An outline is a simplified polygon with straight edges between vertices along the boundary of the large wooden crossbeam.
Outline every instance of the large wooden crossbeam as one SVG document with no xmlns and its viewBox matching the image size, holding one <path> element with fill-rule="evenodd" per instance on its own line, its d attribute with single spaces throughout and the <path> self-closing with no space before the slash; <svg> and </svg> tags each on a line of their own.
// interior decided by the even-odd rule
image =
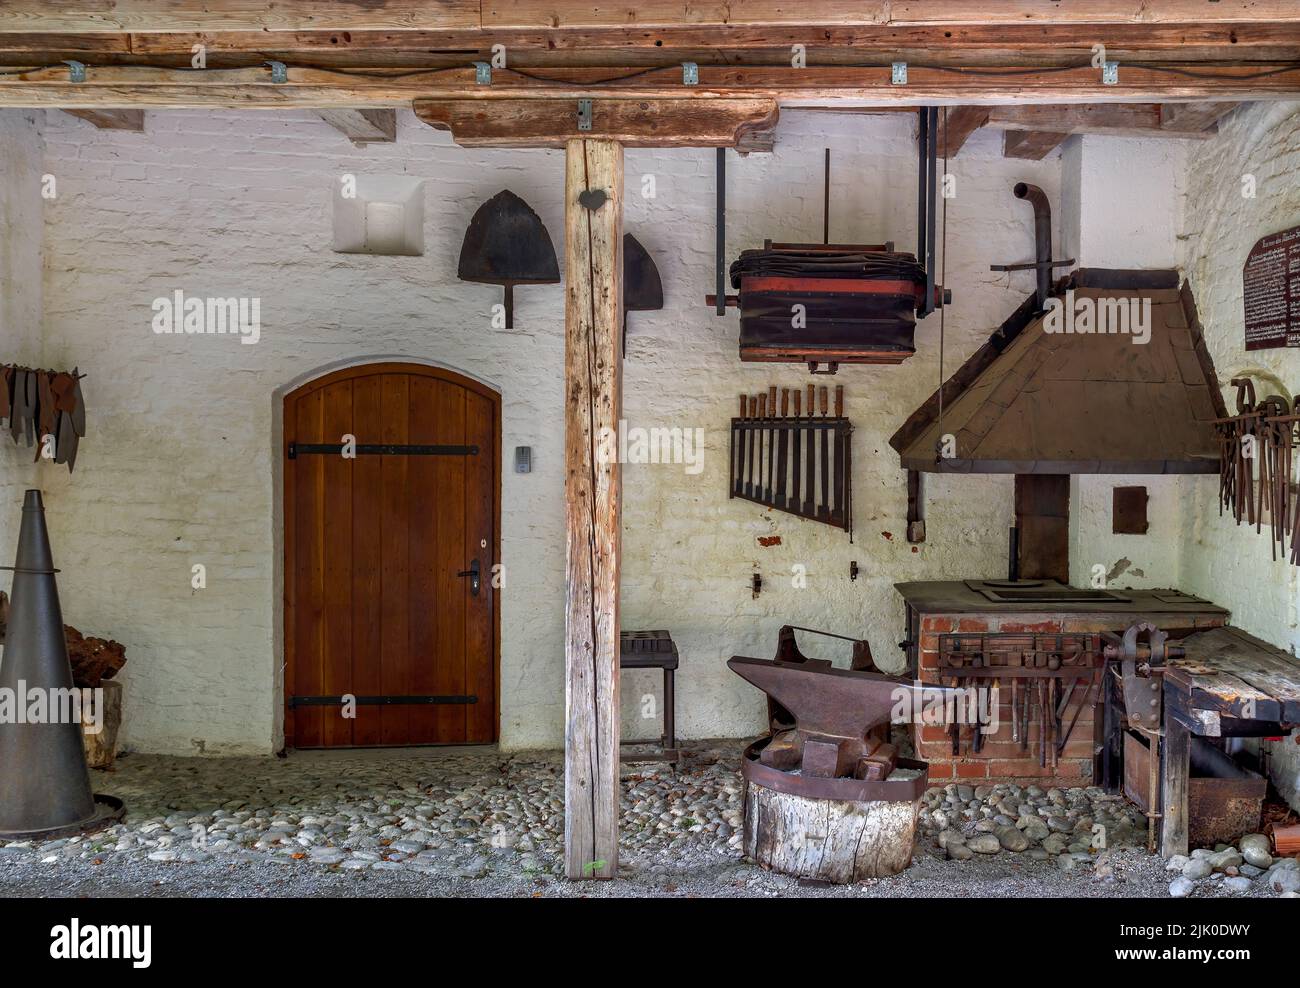
<svg viewBox="0 0 1300 988">
<path fill-rule="evenodd" d="M 1087 25 L 1116 24 L 1238 23 L 1267 20 L 1294 20 L 1297 13 L 1291 0 L 1065 0 L 982 0 L 978 3 L 955 3 L 950 0 L 809 0 L 795 5 L 774 0 L 746 0 L 742 3 L 659 0 L 604 4 L 538 0 L 379 0 L 328 4 L 313 0 L 7 0 L 0 8 L 0 28 L 35 32 L 186 31 L 388 30 L 394 32 L 505 28 L 562 29 L 634 26 L 643 29 L 687 25 L 723 27 L 796 25 L 835 26 Z"/>
<path fill-rule="evenodd" d="M 772 131 L 779 115 L 776 102 L 770 99 L 658 100 L 591 99 L 591 115 L 583 132 L 577 98 L 564 100 L 415 100 L 412 109 L 423 122 L 450 131 L 457 144 L 468 147 L 564 147 L 573 138 L 613 140 L 627 147 L 735 147 L 752 134 Z"/>
<path fill-rule="evenodd" d="M 1039 70 L 1034 68 L 971 71 L 920 67 L 910 67 L 907 85 L 893 85 L 889 67 L 763 67 L 698 66 L 698 84 L 685 85 L 681 67 L 646 69 L 599 67 L 493 71 L 491 84 L 478 83 L 473 67 L 421 71 L 355 72 L 289 67 L 284 82 L 274 82 L 269 66 L 201 71 L 148 67 L 88 66 L 84 82 L 71 82 L 66 65 L 0 76 L 0 106 L 47 107 L 217 106 L 251 108 L 355 106 L 362 108 L 407 105 L 414 99 L 575 99 L 579 96 L 614 99 L 696 99 L 762 97 L 788 102 L 851 101 L 875 105 L 1220 101 L 1275 99 L 1300 97 L 1300 66 L 1293 62 L 1281 64 L 1226 65 L 1190 72 L 1173 67 L 1121 66 L 1118 85 L 1102 86 L 1098 69 Z"/>
<path fill-rule="evenodd" d="M 703 64 L 789 64 L 793 45 L 804 45 L 809 65 L 893 61 L 983 65 L 1078 65 L 1090 61 L 1095 44 L 1104 43 L 1108 56 L 1125 64 L 1155 59 L 1165 62 L 1235 62 L 1290 59 L 1300 50 L 1300 22 L 1070 25 L 1008 24 L 1003 25 L 851 26 L 792 25 L 788 26 L 696 25 L 648 28 L 633 26 L 554 29 L 505 28 L 432 31 L 370 30 L 311 30 L 53 33 L 5 31 L 0 18 L 0 62 L 13 65 L 41 65 L 77 58 L 113 63 L 189 65 L 194 45 L 203 45 L 211 67 L 229 67 L 271 59 L 322 66 L 445 66 L 491 57 L 494 44 L 503 46 L 511 66 L 599 64 L 670 65 L 690 60 Z"/>
</svg>

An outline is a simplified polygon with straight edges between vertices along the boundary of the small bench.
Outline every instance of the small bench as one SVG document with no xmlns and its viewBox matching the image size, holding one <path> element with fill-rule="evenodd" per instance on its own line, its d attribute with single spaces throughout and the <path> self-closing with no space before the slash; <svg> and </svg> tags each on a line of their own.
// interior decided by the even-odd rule
<svg viewBox="0 0 1300 988">
<path fill-rule="evenodd" d="M 675 736 L 675 675 L 679 662 L 679 655 L 669 632 L 664 630 L 621 632 L 620 669 L 663 669 L 663 736 L 657 739 L 629 740 L 621 743 L 628 745 L 660 745 L 660 751 L 650 753 L 624 752 L 619 756 L 621 761 L 679 761 L 680 755 Z"/>
</svg>

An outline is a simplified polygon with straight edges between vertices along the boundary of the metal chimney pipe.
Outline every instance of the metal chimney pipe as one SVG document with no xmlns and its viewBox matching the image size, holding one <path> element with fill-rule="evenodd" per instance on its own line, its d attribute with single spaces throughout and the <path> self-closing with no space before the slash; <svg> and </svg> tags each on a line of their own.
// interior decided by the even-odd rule
<svg viewBox="0 0 1300 988">
<path fill-rule="evenodd" d="M 1021 182 L 1014 185 L 1013 192 L 1016 198 L 1029 201 L 1034 208 L 1037 273 L 1037 309 L 1043 310 L 1050 294 L 1051 282 L 1051 269 L 1047 265 L 1052 259 L 1051 209 L 1047 195 L 1037 186 Z"/>
</svg>

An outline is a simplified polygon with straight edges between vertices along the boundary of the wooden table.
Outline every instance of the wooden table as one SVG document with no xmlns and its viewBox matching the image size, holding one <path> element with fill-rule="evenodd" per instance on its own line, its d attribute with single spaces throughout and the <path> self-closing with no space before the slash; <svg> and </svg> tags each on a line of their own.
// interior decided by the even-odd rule
<svg viewBox="0 0 1300 988">
<path fill-rule="evenodd" d="M 1169 661 L 1165 667 L 1163 725 L 1161 853 L 1165 857 L 1188 853 L 1188 812 L 1189 761 L 1193 735 L 1206 738 L 1283 736 L 1289 733 L 1290 725 L 1300 724 L 1300 660 L 1236 628 L 1222 627 L 1188 636 L 1177 643 L 1186 651 L 1183 657 Z"/>
</svg>

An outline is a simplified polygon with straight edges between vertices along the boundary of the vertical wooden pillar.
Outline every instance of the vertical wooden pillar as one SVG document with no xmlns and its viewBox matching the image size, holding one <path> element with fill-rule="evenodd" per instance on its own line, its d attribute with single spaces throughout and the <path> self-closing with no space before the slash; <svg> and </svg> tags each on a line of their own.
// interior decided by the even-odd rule
<svg viewBox="0 0 1300 988">
<path fill-rule="evenodd" d="M 567 528 L 565 808 L 565 872 L 569 878 L 613 878 L 617 870 L 619 790 L 619 598 L 621 473 L 617 460 L 599 455 L 602 449 L 617 448 L 601 439 L 616 432 L 621 412 L 621 373 L 623 146 L 614 141 L 574 139 L 566 144 L 565 220 L 566 294 L 565 339 L 566 517 Z"/>
<path fill-rule="evenodd" d="M 1188 800 L 1191 736 L 1189 730 L 1166 712 L 1164 723 L 1163 759 L 1161 765 L 1161 783 L 1160 802 L 1162 815 L 1160 823 L 1160 854 L 1167 859 L 1177 854 L 1187 855 L 1189 840 L 1188 815 Z M 1151 739 L 1153 759 L 1160 746 L 1159 737 Z M 1169 703 L 1170 697 L 1166 692 L 1165 703 Z M 1154 791 L 1151 795 L 1152 802 L 1157 798 Z"/>
</svg>

